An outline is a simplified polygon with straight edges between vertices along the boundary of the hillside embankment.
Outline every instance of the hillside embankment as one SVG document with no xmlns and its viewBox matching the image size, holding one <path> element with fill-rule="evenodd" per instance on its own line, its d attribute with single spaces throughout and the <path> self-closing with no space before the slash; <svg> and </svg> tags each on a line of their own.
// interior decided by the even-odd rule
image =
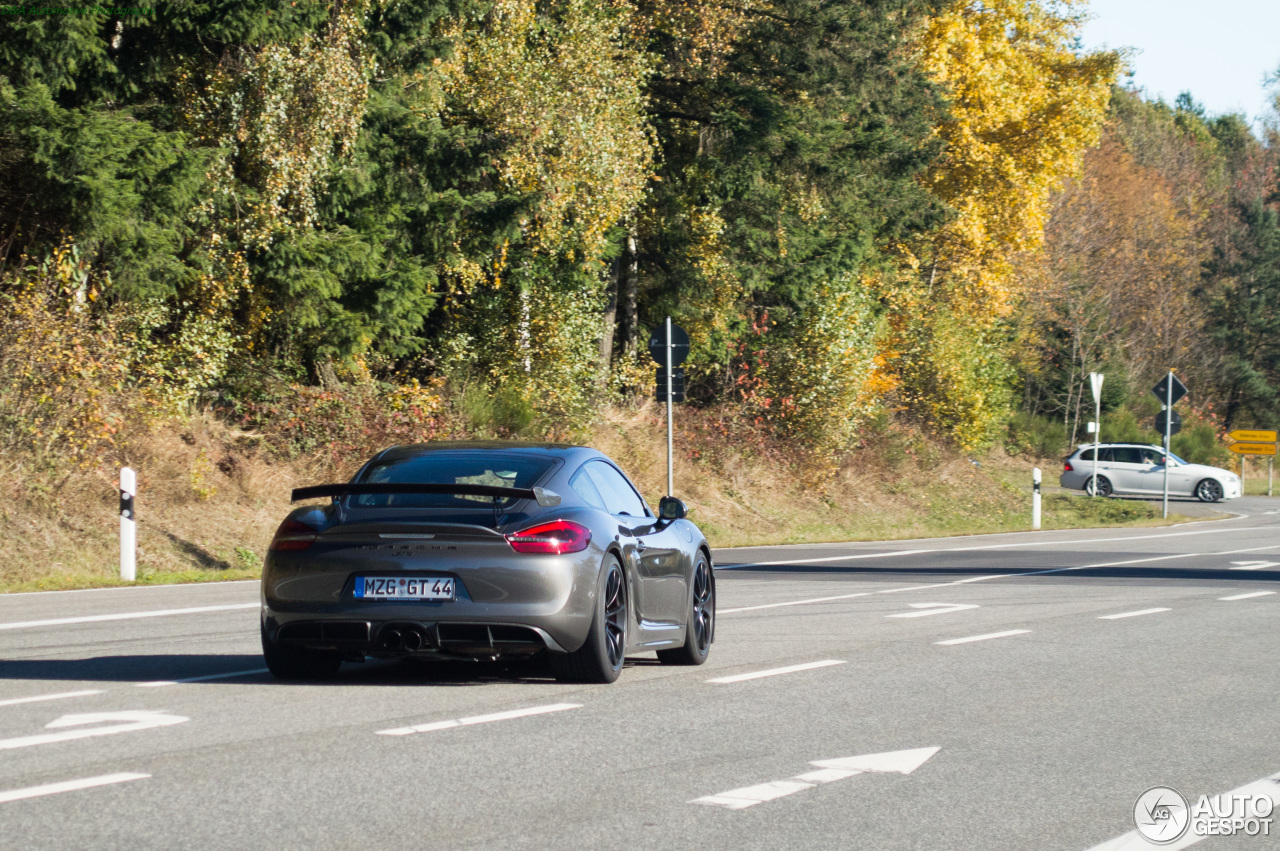
<svg viewBox="0 0 1280 851">
<path fill-rule="evenodd" d="M 0 543 L 7 554 L 0 566 L 0 592 L 98 587 L 118 584 L 117 464 L 128 463 L 138 472 L 138 582 L 155 584 L 256 578 L 273 531 L 288 510 L 292 487 L 350 477 L 368 453 L 282 455 L 269 449 L 260 433 L 239 429 L 205 413 L 119 441 L 115 458 L 80 466 L 47 466 L 12 457 L 0 509 Z M 675 489 L 714 546 L 910 538 L 1028 530 L 1030 526 L 1030 471 L 1039 462 L 1049 486 L 1056 479 L 1057 461 L 1010 457 L 997 448 L 980 455 L 962 455 L 907 428 L 886 427 L 837 465 L 797 454 L 759 430 L 710 411 L 680 410 L 676 428 Z M 633 478 L 653 505 L 666 489 L 665 424 L 660 406 L 645 403 L 607 408 L 588 431 L 573 437 L 609 453 Z M 1150 502 L 1086 499 L 1050 490 L 1045 497 L 1044 528 L 1161 524 L 1157 507 Z"/>
</svg>

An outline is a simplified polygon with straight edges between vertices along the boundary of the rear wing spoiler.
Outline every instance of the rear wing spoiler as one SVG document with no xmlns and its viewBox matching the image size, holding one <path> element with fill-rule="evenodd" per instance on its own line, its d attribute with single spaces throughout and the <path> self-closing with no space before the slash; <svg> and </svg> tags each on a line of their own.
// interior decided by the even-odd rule
<svg viewBox="0 0 1280 851">
<path fill-rule="evenodd" d="M 494 499 L 533 499 L 542 507 L 558 506 L 561 502 L 560 494 L 541 487 L 521 488 L 473 484 L 380 483 L 342 483 L 320 485 L 293 489 L 291 496 L 292 503 L 307 499 L 367 495 L 427 495 L 436 494 L 445 495 L 490 497 Z"/>
</svg>

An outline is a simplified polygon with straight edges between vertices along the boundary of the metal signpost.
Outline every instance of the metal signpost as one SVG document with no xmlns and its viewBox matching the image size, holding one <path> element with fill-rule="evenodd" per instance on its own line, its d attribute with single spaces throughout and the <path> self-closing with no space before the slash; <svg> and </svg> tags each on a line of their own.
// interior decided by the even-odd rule
<svg viewBox="0 0 1280 851">
<path fill-rule="evenodd" d="M 1152 392 L 1164 404 L 1163 416 L 1157 416 L 1157 429 L 1164 432 L 1164 454 L 1163 517 L 1168 518 L 1170 443 L 1171 436 L 1179 430 L 1181 422 L 1180 417 L 1172 409 L 1173 405 L 1187 394 L 1187 389 L 1170 369 L 1166 377 L 1153 387 Z"/>
<path fill-rule="evenodd" d="M 1245 460 L 1246 455 L 1268 456 L 1268 496 L 1272 496 L 1273 473 L 1274 457 L 1277 453 L 1277 431 L 1236 429 L 1229 433 L 1228 437 L 1235 442 L 1228 446 L 1228 450 L 1240 456 L 1241 495 L 1243 495 L 1244 484 Z"/>
<path fill-rule="evenodd" d="M 1097 496 L 1097 485 L 1098 457 L 1100 450 L 1100 398 L 1105 376 L 1101 373 L 1091 372 L 1089 376 L 1095 405 L 1094 435 L 1095 439 L 1093 456 L 1094 462 L 1091 497 Z"/>
<path fill-rule="evenodd" d="M 666 403 L 667 423 L 667 495 L 673 497 L 673 402 L 684 400 L 684 379 L 683 370 L 677 368 L 686 360 L 689 349 L 689 339 L 687 333 L 678 326 L 674 325 L 668 315 L 662 328 L 653 332 L 649 340 L 649 352 L 659 367 L 656 371 L 656 398 Z"/>
</svg>

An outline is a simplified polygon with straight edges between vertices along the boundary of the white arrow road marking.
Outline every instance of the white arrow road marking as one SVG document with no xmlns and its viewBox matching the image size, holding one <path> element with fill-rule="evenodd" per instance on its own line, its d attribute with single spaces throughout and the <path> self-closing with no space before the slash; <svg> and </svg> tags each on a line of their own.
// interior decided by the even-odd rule
<svg viewBox="0 0 1280 851">
<path fill-rule="evenodd" d="M 100 690 L 84 690 L 72 692 L 51 694 L 38 696 L 0 701 L 0 706 L 6 706 L 70 698 L 95 695 L 104 693 Z"/>
<path fill-rule="evenodd" d="M 1259 570 L 1270 567 L 1280 566 L 1280 562 L 1268 561 L 1233 561 L 1231 570 L 1243 570 L 1250 571 Z"/>
<path fill-rule="evenodd" d="M 38 745 L 143 730 L 188 722 L 189 718 L 161 711 L 141 710 L 135 711 L 92 713 L 66 715 L 46 725 L 46 729 L 57 729 L 119 721 L 113 725 L 0 740 L 0 750 L 8 750 Z"/>
<path fill-rule="evenodd" d="M 377 735 L 399 736 L 499 721 L 581 708 L 580 704 L 561 703 L 483 715 L 423 724 L 414 726 L 376 731 Z"/>
<path fill-rule="evenodd" d="M 911 603 L 910 607 L 923 611 L 907 612 L 888 615 L 885 617 L 898 618 L 915 618 L 971 609 L 975 609 L 980 606 L 973 604 L 920 603 L 919 603 Z"/>
<path fill-rule="evenodd" d="M 133 773 L 118 773 L 55 783 L 21 789 L 0 792 L 0 804 L 13 801 L 79 790 L 149 778 L 152 775 Z"/>
<path fill-rule="evenodd" d="M 112 614 L 20 622 L 0 623 L 0 630 L 5 630 L 86 623 L 203 613 L 217 612 L 261 607 L 259 602 L 242 604 L 226 605 Z"/>
<path fill-rule="evenodd" d="M 689 802 L 724 807 L 728 809 L 739 810 L 815 787 L 817 785 L 845 779 L 863 773 L 891 773 L 910 774 L 939 751 L 938 746 L 828 760 L 814 761 L 809 764 L 822 770 L 805 773 L 789 779 L 735 789 L 715 795 L 700 797 Z"/>
<path fill-rule="evenodd" d="M 1233 601 L 1247 599 L 1277 594 L 1277 591 L 1258 591 L 1256 592 L 1246 593 L 1220 598 L 1217 598 L 1221 601 Z"/>
<path fill-rule="evenodd" d="M 1195 824 L 1193 820 L 1186 833 L 1179 839 L 1169 844 L 1157 846 L 1147 840 L 1136 830 L 1093 847 L 1089 851 L 1147 851 L 1156 847 L 1170 851 L 1177 851 L 1198 843 L 1208 837 L 1194 833 Z M 1252 782 L 1216 797 L 1224 799 L 1236 796 L 1264 796 L 1270 798 L 1273 802 L 1280 803 L 1280 773 Z M 1188 803 L 1195 808 L 1195 799 L 1188 798 Z"/>
<path fill-rule="evenodd" d="M 1099 616 L 1098 619 L 1113 620 L 1171 611 L 1171 608 L 1152 608 L 1103 616 Z"/>
<path fill-rule="evenodd" d="M 845 664 L 845 660 L 824 660 L 815 662 L 801 664 L 711 679 L 705 682 L 719 684 L 727 684 L 804 671 L 836 665 Z"/>
</svg>

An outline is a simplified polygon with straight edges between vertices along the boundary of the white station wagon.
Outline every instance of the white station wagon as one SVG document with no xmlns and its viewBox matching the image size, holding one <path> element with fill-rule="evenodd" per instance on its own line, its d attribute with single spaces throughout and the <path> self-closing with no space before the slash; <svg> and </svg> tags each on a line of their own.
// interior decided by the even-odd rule
<svg viewBox="0 0 1280 851">
<path fill-rule="evenodd" d="M 1097 448 L 1097 496 L 1108 496 L 1112 494 L 1158 495 L 1163 493 L 1165 472 L 1165 451 L 1159 446 L 1136 444 L 1099 444 Z M 1189 463 L 1169 452 L 1169 492 L 1171 496 L 1193 496 L 1206 503 L 1241 497 L 1242 493 L 1241 481 L 1237 475 L 1221 468 Z M 1083 490 L 1090 495 L 1094 494 L 1095 444 L 1083 444 L 1064 460 L 1064 471 L 1060 478 L 1060 485 L 1065 488 Z"/>
</svg>

